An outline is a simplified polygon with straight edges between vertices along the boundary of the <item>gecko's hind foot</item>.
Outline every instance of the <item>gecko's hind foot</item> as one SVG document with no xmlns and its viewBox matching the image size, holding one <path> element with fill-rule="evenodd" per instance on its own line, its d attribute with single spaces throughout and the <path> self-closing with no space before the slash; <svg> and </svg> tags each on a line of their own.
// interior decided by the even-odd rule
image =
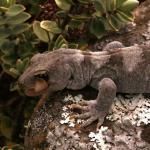
<svg viewBox="0 0 150 150">
<path fill-rule="evenodd" d="M 79 126 L 82 128 L 83 128 L 91 124 L 95 121 L 98 120 L 97 128 L 99 128 L 102 124 L 104 120 L 104 118 L 106 115 L 106 113 L 99 110 L 97 106 L 96 100 L 92 100 L 90 101 L 82 101 L 76 104 L 73 104 L 69 106 L 72 109 L 78 109 L 83 110 L 83 113 L 76 115 L 75 114 L 75 118 L 80 119 L 86 119 L 86 121 Z"/>
</svg>

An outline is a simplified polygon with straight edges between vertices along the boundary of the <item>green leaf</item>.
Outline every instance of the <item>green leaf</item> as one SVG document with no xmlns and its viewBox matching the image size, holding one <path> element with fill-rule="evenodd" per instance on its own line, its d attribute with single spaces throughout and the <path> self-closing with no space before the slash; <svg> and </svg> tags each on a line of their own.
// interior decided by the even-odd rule
<svg viewBox="0 0 150 150">
<path fill-rule="evenodd" d="M 3 42 L 1 46 L 1 49 L 2 53 L 3 53 L 8 56 L 9 55 L 16 55 L 14 50 L 15 46 L 16 46 L 14 41 L 10 41 L 5 39 L 4 41 L 3 39 Z"/>
<path fill-rule="evenodd" d="M 69 14 L 70 17 L 76 20 L 82 21 L 86 21 L 90 19 L 91 19 L 91 17 L 86 15 L 71 15 Z"/>
<path fill-rule="evenodd" d="M 8 55 L 5 55 L 1 57 L 2 62 L 8 65 L 13 65 L 14 64 L 16 59 L 14 58 L 10 55 L 6 56 Z"/>
<path fill-rule="evenodd" d="M 132 23 L 133 19 L 133 16 L 131 12 L 127 12 L 125 13 L 121 11 L 118 10 L 116 14 L 117 16 L 120 20 L 120 21 L 127 22 L 131 21 Z"/>
<path fill-rule="evenodd" d="M 67 44 L 63 44 L 62 43 L 61 48 L 68 48 L 68 45 Z"/>
<path fill-rule="evenodd" d="M 55 21 L 43 20 L 45 21 L 41 21 L 40 26 L 42 28 L 51 33 L 58 34 L 60 34 L 62 32 L 61 29 L 60 29 Z"/>
<path fill-rule="evenodd" d="M 126 1 L 128 0 L 116 0 L 116 8 L 118 8 Z"/>
<path fill-rule="evenodd" d="M 16 76 L 11 75 L 11 72 L 9 71 L 11 67 L 10 65 L 2 63 L 2 67 L 4 71 L 5 72 L 15 78 Z"/>
<path fill-rule="evenodd" d="M 34 21 L 33 26 L 33 30 L 34 32 L 41 41 L 48 43 L 50 39 L 49 40 L 48 32 L 42 28 L 40 26 L 40 22 L 38 21 Z"/>
<path fill-rule="evenodd" d="M 33 46 L 33 44 L 29 42 L 30 43 L 21 44 L 23 45 L 19 46 L 19 48 L 18 55 L 20 59 L 25 60 L 23 59 L 28 58 L 32 56 L 33 56 L 33 53 L 34 55 L 37 51 L 38 53 L 37 48 L 36 49 L 34 44 Z"/>
<path fill-rule="evenodd" d="M 119 9 L 123 11 L 132 11 L 137 5 L 138 7 L 139 2 L 136 0 L 128 0 L 124 2 Z"/>
<path fill-rule="evenodd" d="M 107 11 L 111 11 L 112 9 L 112 0 L 106 0 L 105 3 L 106 7 L 105 5 Z"/>
<path fill-rule="evenodd" d="M 0 7 L 0 12 L 5 12 L 9 9 L 5 7 Z"/>
<path fill-rule="evenodd" d="M 81 20 L 72 19 L 71 20 L 68 25 L 69 25 L 70 28 L 79 28 L 79 27 L 84 25 L 84 22 L 80 21 Z"/>
<path fill-rule="evenodd" d="M 7 1 L 9 5 L 10 6 L 16 3 L 16 0 L 7 0 Z"/>
<path fill-rule="evenodd" d="M 63 18 L 67 17 L 67 15 L 66 11 L 60 10 L 62 11 L 58 11 L 57 10 L 56 15 Z"/>
<path fill-rule="evenodd" d="M 71 44 L 68 44 L 68 48 L 77 49 L 78 48 L 78 44 L 73 43 L 69 43 Z"/>
<path fill-rule="evenodd" d="M 102 14 L 106 13 L 106 8 L 104 3 L 103 0 L 95 0 L 94 3 L 95 8 L 97 12 L 99 12 L 102 16 Z"/>
<path fill-rule="evenodd" d="M 117 0 L 112 0 L 111 3 L 111 10 L 114 11 L 116 10 L 117 4 L 116 5 L 117 1 L 116 3 Z"/>
<path fill-rule="evenodd" d="M 2 46 L 6 41 L 7 43 L 7 39 L 0 39 L 0 48 L 2 51 Z"/>
<path fill-rule="evenodd" d="M 22 67 L 23 64 L 23 61 L 20 59 L 18 59 L 16 63 L 16 68 L 20 73 L 23 69 L 23 65 Z"/>
<path fill-rule="evenodd" d="M 6 7 L 10 7 L 12 5 L 16 3 L 16 0 L 0 0 L 0 6 Z"/>
<path fill-rule="evenodd" d="M 71 7 L 71 3 L 68 2 L 68 0 L 55 0 L 56 3 L 59 8 L 65 11 L 69 11 Z"/>
<path fill-rule="evenodd" d="M 5 72 L 9 74 L 10 65 L 2 63 L 2 67 Z"/>
<path fill-rule="evenodd" d="M 28 20 L 31 16 L 30 14 L 25 12 L 22 12 L 17 15 L 12 17 L 8 17 L 7 20 L 7 24 L 19 24 L 24 22 Z"/>
<path fill-rule="evenodd" d="M 103 13 L 102 15 L 101 12 L 97 11 L 93 13 L 92 16 L 92 17 L 96 18 L 94 17 L 102 17 Z"/>
<path fill-rule="evenodd" d="M 101 20 L 92 20 L 90 23 L 90 32 L 93 34 L 99 39 L 103 36 L 105 32 L 105 28 Z"/>
<path fill-rule="evenodd" d="M 27 66 L 29 62 L 29 58 L 24 59 L 23 61 L 20 59 L 18 59 L 16 64 L 16 68 L 18 71 L 18 72 L 22 73 L 25 69 Z"/>
<path fill-rule="evenodd" d="M 1 16 L 0 17 L 0 26 L 6 24 L 6 19 Z"/>
<path fill-rule="evenodd" d="M 29 58 L 25 58 L 23 61 L 24 69 L 26 69 L 29 64 Z"/>
<path fill-rule="evenodd" d="M 72 5 L 74 5 L 74 4 L 73 0 L 66 0 L 66 2 Z"/>
<path fill-rule="evenodd" d="M 111 28 L 111 30 L 113 30 L 117 32 L 118 30 L 114 24 L 114 22 L 112 22 L 112 21 L 109 17 L 108 22 Z"/>
<path fill-rule="evenodd" d="M 10 90 L 12 92 L 19 90 L 19 86 L 17 82 L 12 82 L 10 85 L 9 91 Z M 18 149 L 17 148 L 17 150 L 18 150 Z M 20 150 L 20 149 L 19 148 L 19 150 Z"/>
<path fill-rule="evenodd" d="M 120 22 L 120 21 L 116 16 L 112 15 L 110 15 L 108 19 L 108 21 L 110 24 L 110 25 L 114 31 L 115 29 L 116 33 L 120 28 L 122 24 L 122 22 Z"/>
<path fill-rule="evenodd" d="M 102 22 L 104 26 L 106 31 L 109 31 L 113 29 L 111 28 L 107 18 L 105 17 L 101 17 L 101 22 Z"/>
<path fill-rule="evenodd" d="M 12 32 L 12 30 L 10 28 L 0 27 L 0 39 L 6 38 L 10 36 Z"/>
<path fill-rule="evenodd" d="M 7 116 L 2 115 L 4 114 L 0 114 L 0 131 L 3 136 L 9 139 L 13 138 L 12 137 L 13 131 L 13 121 Z"/>
<path fill-rule="evenodd" d="M 117 12 L 115 16 L 123 23 L 128 23 L 130 21 L 127 19 L 119 13 Z"/>
<path fill-rule="evenodd" d="M 53 50 L 61 48 L 65 46 L 65 49 L 67 44 L 68 46 L 68 43 L 62 35 L 61 35 L 57 37 L 59 38 L 56 39 L 53 49 L 55 49 Z"/>
<path fill-rule="evenodd" d="M 17 15 L 25 10 L 25 7 L 24 6 L 19 4 L 14 4 L 16 5 L 13 5 L 9 7 L 7 12 L 6 13 L 7 16 L 13 16 Z"/>
<path fill-rule="evenodd" d="M 19 24 L 14 26 L 12 29 L 12 34 L 15 34 L 13 35 L 18 34 L 19 34 L 29 29 L 30 27 L 30 25 L 26 23 L 22 23 L 24 24 Z"/>
<path fill-rule="evenodd" d="M 80 3 L 87 4 L 89 3 L 89 0 L 78 0 Z"/>
<path fill-rule="evenodd" d="M 10 75 L 14 77 L 15 78 L 17 78 L 20 74 L 18 70 L 14 68 L 10 68 L 9 71 Z"/>
<path fill-rule="evenodd" d="M 36 5 L 34 1 L 34 4 L 30 6 L 30 10 L 28 12 L 32 15 L 34 16 L 40 14 L 41 10 L 42 10 L 40 6 L 39 8 L 39 4 Z"/>
</svg>

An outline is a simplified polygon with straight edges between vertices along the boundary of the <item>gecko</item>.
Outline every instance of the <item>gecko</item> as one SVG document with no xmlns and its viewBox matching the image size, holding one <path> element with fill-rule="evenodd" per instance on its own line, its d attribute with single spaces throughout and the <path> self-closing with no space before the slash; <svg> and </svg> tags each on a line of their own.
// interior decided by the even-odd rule
<svg viewBox="0 0 150 150">
<path fill-rule="evenodd" d="M 91 124 L 98 119 L 97 127 L 99 127 L 103 124 L 105 116 L 107 115 L 115 97 L 116 97 L 116 93 L 150 93 L 150 41 L 145 42 L 144 44 L 125 47 L 121 42 L 117 41 L 113 41 L 105 46 L 102 51 L 96 52 L 88 51 L 84 51 L 76 49 L 62 48 L 49 52 L 39 53 L 34 55 L 31 59 L 28 67 L 20 77 L 18 82 L 20 86 L 24 91 L 26 95 L 31 96 L 37 96 L 41 95 L 42 97 L 38 104 L 38 107 L 42 105 L 45 101 L 46 97 L 55 92 L 65 89 L 80 90 L 88 85 L 98 90 L 98 94 L 96 99 L 92 100 L 82 101 L 71 105 L 72 110 L 76 108 L 84 111 L 80 114 L 76 115 L 76 118 L 80 118 L 85 119 L 85 122 L 81 124 L 81 127 L 85 127 Z"/>
</svg>

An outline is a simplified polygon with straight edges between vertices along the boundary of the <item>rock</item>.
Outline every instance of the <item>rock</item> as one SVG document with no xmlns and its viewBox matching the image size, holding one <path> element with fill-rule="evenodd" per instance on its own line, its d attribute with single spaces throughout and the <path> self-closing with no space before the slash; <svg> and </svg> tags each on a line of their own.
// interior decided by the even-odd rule
<svg viewBox="0 0 150 150">
<path fill-rule="evenodd" d="M 89 99 L 94 99 L 98 93 L 96 91 L 90 88 L 89 88 L 78 91 L 63 91 L 60 96 L 57 92 L 51 100 L 46 102 L 42 109 L 33 114 L 28 124 L 25 139 L 25 145 L 27 150 L 39 149 L 48 150 L 54 150 L 52 149 L 61 150 L 68 150 L 77 149 L 88 150 L 95 149 L 110 150 L 108 149 L 119 150 L 130 149 L 132 150 L 143 149 L 147 150 L 150 149 L 150 143 L 148 138 L 143 137 L 143 132 L 150 132 L 150 128 L 143 127 L 144 124 L 149 124 L 150 116 L 148 112 L 150 105 L 150 99 L 140 95 L 124 96 L 118 95 L 113 104 L 109 115 L 107 116 L 103 126 L 97 131 L 95 131 L 96 127 L 96 123 L 94 123 L 88 127 L 87 127 L 79 131 L 78 125 L 83 121 L 73 120 L 72 116 L 79 112 L 75 111 L 69 110 L 68 105 L 75 102 L 76 100 Z M 90 96 L 86 94 L 90 92 Z M 112 122 L 108 121 L 111 120 Z"/>
</svg>

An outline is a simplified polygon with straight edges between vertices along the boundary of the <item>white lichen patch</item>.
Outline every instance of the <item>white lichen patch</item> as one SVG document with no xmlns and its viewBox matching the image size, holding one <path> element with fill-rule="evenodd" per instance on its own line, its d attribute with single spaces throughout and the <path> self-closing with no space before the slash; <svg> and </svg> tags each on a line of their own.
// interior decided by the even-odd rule
<svg viewBox="0 0 150 150">
<path fill-rule="evenodd" d="M 61 113 L 62 120 L 60 120 L 60 123 L 63 124 L 68 124 L 69 127 L 75 127 L 75 119 L 72 119 L 71 117 L 71 113 L 65 105 L 62 109 L 63 111 L 62 115 Z"/>
<path fill-rule="evenodd" d="M 81 124 L 83 121 L 80 119 L 76 119 L 73 117 L 71 116 L 76 115 L 76 113 L 72 111 L 66 106 L 65 106 L 63 107 L 62 108 L 63 113 L 61 115 L 62 119 L 60 121 L 61 124 L 66 124 L 70 127 L 75 127 L 76 124 Z M 69 95 L 65 97 L 63 101 L 65 102 L 69 102 L 69 101 L 73 103 L 78 103 L 76 102 L 82 101 L 82 95 L 78 95 L 73 97 L 72 95 Z"/>
<path fill-rule="evenodd" d="M 94 148 L 97 150 L 101 150 L 99 149 L 104 150 L 108 150 L 112 147 L 111 146 L 110 144 L 106 142 L 106 137 L 107 139 L 106 134 L 106 133 L 108 129 L 108 127 L 105 127 L 101 126 L 101 128 L 97 131 L 99 132 L 93 133 L 95 132 L 90 132 L 89 136 L 90 140 L 90 141 L 94 142 L 93 147 Z"/>
<path fill-rule="evenodd" d="M 119 149 L 125 146 L 128 148 L 132 148 L 131 149 L 135 147 L 134 143 L 138 144 L 138 141 L 140 144 L 140 141 L 143 145 L 145 144 L 141 139 L 141 137 L 137 134 L 142 132 L 142 129 L 140 128 L 138 133 L 136 130 L 132 129 L 136 126 L 139 126 L 143 124 L 149 124 L 150 122 L 150 100 L 142 95 L 133 95 L 135 96 L 126 95 L 126 98 L 120 95 L 115 98 L 113 105 L 112 103 L 111 111 L 111 115 L 110 113 L 106 118 L 112 121 L 114 121 L 114 126 L 113 130 L 110 128 L 102 126 L 101 127 L 97 132 L 90 132 L 87 138 L 89 139 L 89 143 L 88 144 L 92 147 L 97 150 L 109 150 L 113 147 L 117 149 Z M 68 96 L 64 98 L 64 102 L 66 102 L 66 104 L 62 109 L 62 113 L 61 115 L 62 119 L 60 120 L 60 124 L 64 124 L 68 126 L 68 130 L 74 131 L 76 131 L 71 129 L 77 125 L 82 124 L 85 120 L 77 119 L 71 116 L 78 114 L 72 110 L 67 106 L 67 102 L 76 103 L 82 101 L 82 95 L 77 96 L 73 97 L 72 95 L 68 95 Z M 77 132 L 76 135 L 80 138 L 79 134 Z M 127 131 L 124 129 L 128 128 L 127 126 L 129 126 L 128 130 Z M 121 144 L 117 144 L 119 143 L 123 143 L 123 145 Z M 128 132 L 129 129 L 130 134 Z M 131 123 L 131 128 L 130 126 Z"/>
<path fill-rule="evenodd" d="M 66 97 L 62 100 L 65 102 L 72 101 L 74 100 L 72 95 L 67 94 L 69 95 L 65 96 Z"/>
<path fill-rule="evenodd" d="M 80 102 L 78 101 L 82 101 L 83 97 L 82 95 L 78 95 L 73 97 L 73 96 L 69 94 L 62 100 L 65 102 L 70 102 L 68 101 L 75 103 Z"/>
<path fill-rule="evenodd" d="M 134 125 L 139 126 L 144 124 L 146 125 L 150 123 L 150 100 L 148 98 L 144 98 L 144 96 L 140 95 L 138 95 L 131 98 L 125 98 L 121 96 L 118 96 L 115 100 L 113 104 L 111 109 L 112 113 L 113 114 L 108 115 L 107 118 L 108 119 L 112 121 L 116 121 L 121 122 L 123 123 L 125 120 L 129 120 L 133 126 Z"/>
</svg>

